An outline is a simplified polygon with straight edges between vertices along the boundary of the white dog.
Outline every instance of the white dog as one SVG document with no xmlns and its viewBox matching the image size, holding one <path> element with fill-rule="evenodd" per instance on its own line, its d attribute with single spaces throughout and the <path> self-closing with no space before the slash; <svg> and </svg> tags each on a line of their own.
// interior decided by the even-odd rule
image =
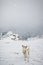
<svg viewBox="0 0 43 65">
<path fill-rule="evenodd" d="M 23 51 L 22 50 L 24 57 L 25 61 L 29 59 L 29 48 L 26 44 L 26 46 L 22 45 Z"/>
</svg>

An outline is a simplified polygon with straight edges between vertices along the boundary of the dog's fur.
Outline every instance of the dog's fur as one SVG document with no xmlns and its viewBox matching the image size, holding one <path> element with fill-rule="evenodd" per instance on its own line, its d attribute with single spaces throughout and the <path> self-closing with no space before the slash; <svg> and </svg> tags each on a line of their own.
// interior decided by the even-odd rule
<svg viewBox="0 0 43 65">
<path fill-rule="evenodd" d="M 24 57 L 25 60 L 29 58 L 29 48 L 26 44 L 26 46 L 22 45 L 23 51 L 22 50 Z"/>
</svg>

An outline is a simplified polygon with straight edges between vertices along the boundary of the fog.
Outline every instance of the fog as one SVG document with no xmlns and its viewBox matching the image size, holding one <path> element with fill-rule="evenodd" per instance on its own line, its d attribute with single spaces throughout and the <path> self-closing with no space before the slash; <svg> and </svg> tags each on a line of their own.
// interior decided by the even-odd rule
<svg viewBox="0 0 43 65">
<path fill-rule="evenodd" d="M 35 34 L 33 33 L 43 34 L 43 0 L 0 0 L 0 32 L 5 32 L 10 30 L 17 33 L 21 33 L 21 34 L 29 32 Z"/>
</svg>

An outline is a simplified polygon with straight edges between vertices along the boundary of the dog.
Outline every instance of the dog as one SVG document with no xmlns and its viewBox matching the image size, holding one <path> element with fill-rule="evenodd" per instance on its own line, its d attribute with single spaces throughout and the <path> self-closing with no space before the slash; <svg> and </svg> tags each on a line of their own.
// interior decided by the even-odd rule
<svg viewBox="0 0 43 65">
<path fill-rule="evenodd" d="M 29 62 L 29 48 L 26 44 L 26 46 L 22 45 L 22 50 L 23 48 L 22 52 L 24 56 L 25 61 L 27 61 L 28 60 Z"/>
</svg>

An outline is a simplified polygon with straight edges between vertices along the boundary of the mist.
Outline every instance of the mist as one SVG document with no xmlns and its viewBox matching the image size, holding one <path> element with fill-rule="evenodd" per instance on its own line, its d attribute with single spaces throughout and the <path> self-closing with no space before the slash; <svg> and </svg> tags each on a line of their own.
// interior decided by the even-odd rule
<svg viewBox="0 0 43 65">
<path fill-rule="evenodd" d="M 16 33 L 23 34 L 27 33 L 28 32 L 35 34 L 37 33 L 38 34 L 43 34 L 43 0 L 0 0 L 0 33 L 3 32 L 10 31 L 10 30 Z"/>
</svg>

